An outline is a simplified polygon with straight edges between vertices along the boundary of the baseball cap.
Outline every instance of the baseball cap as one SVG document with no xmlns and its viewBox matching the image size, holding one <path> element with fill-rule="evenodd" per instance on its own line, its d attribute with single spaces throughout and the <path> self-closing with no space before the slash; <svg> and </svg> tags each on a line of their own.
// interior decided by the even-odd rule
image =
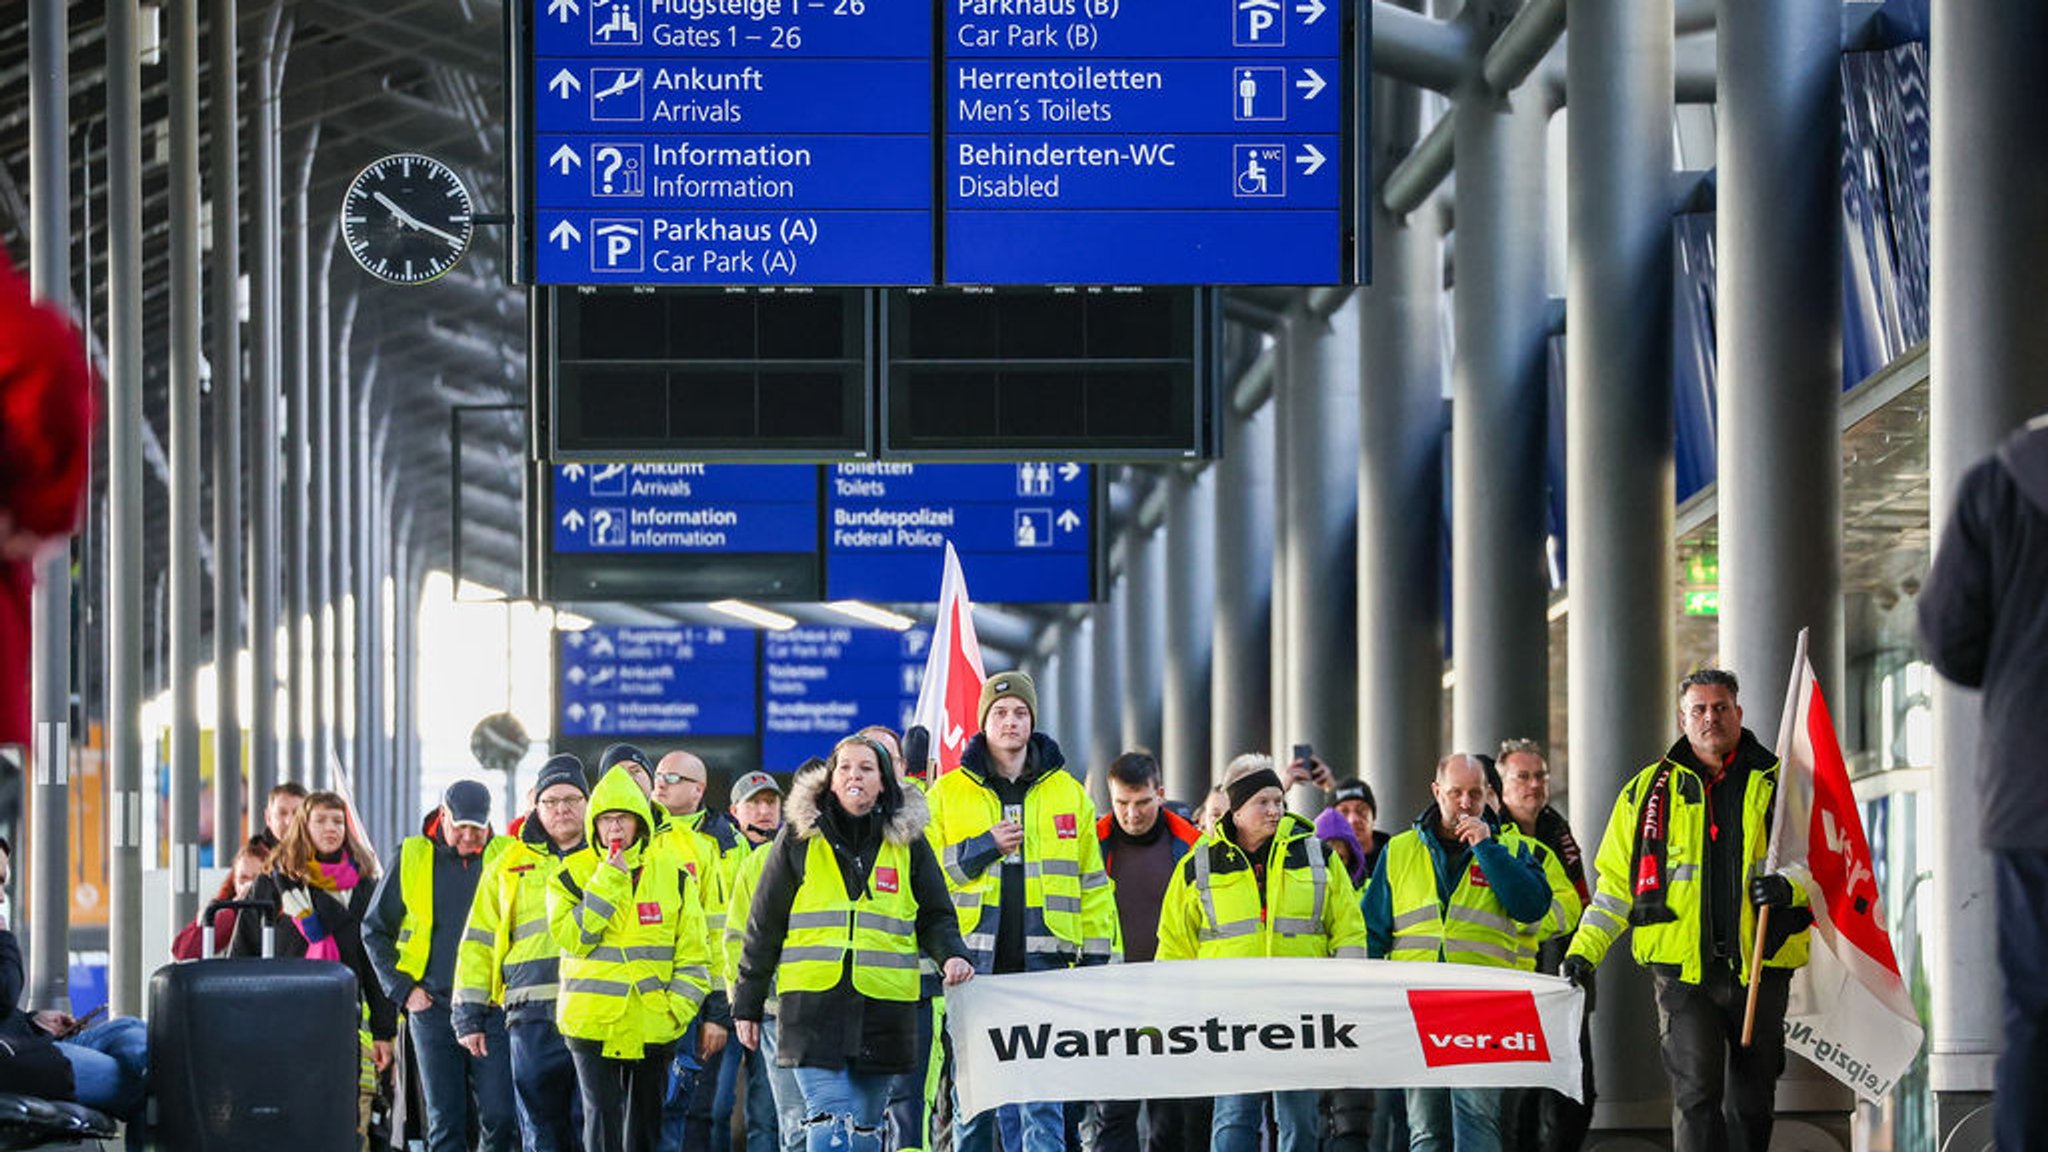
<svg viewBox="0 0 2048 1152">
<path fill-rule="evenodd" d="M 775 792 L 778 796 L 782 795 L 782 788 L 768 772 L 756 770 L 743 775 L 734 782 L 731 788 L 729 801 L 730 805 L 737 805 L 765 790 Z"/>
<path fill-rule="evenodd" d="M 451 826 L 471 825 L 488 828 L 491 803 L 490 790 L 482 783 L 471 780 L 461 780 L 450 785 L 444 794 L 443 806 L 447 809 Z"/>
</svg>

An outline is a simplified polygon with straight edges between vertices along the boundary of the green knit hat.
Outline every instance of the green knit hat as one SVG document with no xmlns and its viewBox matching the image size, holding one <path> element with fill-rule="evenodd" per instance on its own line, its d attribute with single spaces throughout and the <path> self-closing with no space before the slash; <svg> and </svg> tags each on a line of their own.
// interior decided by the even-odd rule
<svg viewBox="0 0 2048 1152">
<path fill-rule="evenodd" d="M 1031 712 L 1034 728 L 1037 720 L 1038 700 L 1035 684 L 1029 675 L 1022 672 L 1008 672 L 989 677 L 982 686 L 978 709 L 978 726 L 985 730 L 987 714 L 999 698 L 1013 697 L 1022 701 Z"/>
</svg>

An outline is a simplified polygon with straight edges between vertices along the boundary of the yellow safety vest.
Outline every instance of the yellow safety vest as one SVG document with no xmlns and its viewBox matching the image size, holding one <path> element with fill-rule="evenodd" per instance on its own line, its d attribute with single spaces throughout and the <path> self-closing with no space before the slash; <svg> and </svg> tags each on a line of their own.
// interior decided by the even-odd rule
<svg viewBox="0 0 2048 1152">
<path fill-rule="evenodd" d="M 1671 807 L 1666 856 L 1667 907 L 1675 917 L 1667 922 L 1633 924 L 1632 952 L 1638 963 L 1677 966 L 1682 983 L 1700 983 L 1702 976 L 1702 869 L 1707 863 L 1709 818 L 1704 780 L 1687 766 L 1675 765 L 1670 775 Z M 1622 931 L 1630 927 L 1639 862 L 1634 851 L 1642 804 L 1664 761 L 1644 768 L 1619 794 L 1596 859 L 1597 888 L 1568 950 L 1597 965 Z M 1778 765 L 1749 773 L 1743 800 L 1741 856 L 1745 863 L 1740 885 L 1739 962 L 1735 965 L 1738 980 L 1746 983 L 1755 934 L 1756 911 L 1747 898 L 1748 882 L 1759 872 L 1768 842 L 1768 826 L 1778 779 Z M 1768 968 L 1802 967 L 1809 958 L 1809 932 L 1801 929 L 1764 960 Z M 1794 884 L 1795 905 L 1803 907 L 1808 903 L 1803 887 Z"/>
<path fill-rule="evenodd" d="M 1263 899 L 1248 855 L 1216 829 L 1198 839 L 1176 868 L 1162 907 L 1157 960 L 1261 957 L 1266 956 L 1366 958 L 1366 936 L 1357 893 L 1343 867 L 1330 868 L 1322 845 L 1307 822 L 1289 813 L 1264 851 L 1270 852 Z"/>
<path fill-rule="evenodd" d="M 452 999 L 455 1004 L 475 1003 L 498 1004 L 511 1011 L 525 1005 L 551 1005 L 557 994 L 559 951 L 548 932 L 547 886 L 560 862 L 550 850 L 507 836 L 511 844 L 487 868 L 480 882 L 459 950 Z"/>
<path fill-rule="evenodd" d="M 1434 860 L 1422 832 L 1411 830 L 1391 838 L 1386 848 L 1385 880 L 1389 887 L 1393 935 L 1387 958 L 1396 961 L 1457 963 L 1534 970 L 1535 947 L 1524 947 L 1523 939 L 1559 915 L 1556 890 L 1553 886 L 1553 907 L 1535 927 L 1525 926 L 1508 915 L 1485 880 L 1477 858 L 1469 858 L 1446 905 L 1439 900 Z M 1514 855 L 1533 850 L 1549 855 L 1547 850 L 1509 825 L 1496 834 L 1501 846 Z"/>
<path fill-rule="evenodd" d="M 823 835 L 809 836 L 803 881 L 793 899 L 775 978 L 780 993 L 827 991 L 838 985 L 851 954 L 853 990 L 873 999 L 910 1002 L 918 999 L 917 907 L 911 883 L 911 853 L 905 845 L 884 840 L 869 874 L 867 891 L 856 900 L 849 892 L 834 851 Z"/>
<path fill-rule="evenodd" d="M 418 983 L 423 977 L 428 964 L 433 933 L 434 841 L 423 835 L 408 837 L 402 842 L 399 879 L 404 910 L 396 944 L 396 969 Z M 507 846 L 509 838 L 493 835 L 482 850 L 480 864 L 486 871 Z"/>
<path fill-rule="evenodd" d="M 724 991 L 735 968 L 728 968 L 721 944 L 726 920 L 726 906 L 730 891 L 729 877 L 720 858 L 717 841 L 678 817 L 669 816 L 651 841 L 651 852 L 668 854 L 695 882 L 706 919 L 707 943 L 712 956 L 711 971 L 713 991 Z"/>
<path fill-rule="evenodd" d="M 1026 792 L 1022 815 L 1023 844 L 1025 952 L 1053 956 L 1070 963 L 1085 958 L 1108 960 L 1118 955 L 1118 923 L 1112 882 L 1102 863 L 1093 806 L 1078 780 L 1063 770 L 1048 770 Z M 962 850 L 1004 818 L 1000 799 L 973 770 L 963 767 L 943 775 L 928 793 L 933 816 L 928 833 L 946 875 L 966 945 L 984 971 L 994 953 L 1000 917 L 1001 863 L 991 863 L 977 875 L 968 874 Z"/>
</svg>

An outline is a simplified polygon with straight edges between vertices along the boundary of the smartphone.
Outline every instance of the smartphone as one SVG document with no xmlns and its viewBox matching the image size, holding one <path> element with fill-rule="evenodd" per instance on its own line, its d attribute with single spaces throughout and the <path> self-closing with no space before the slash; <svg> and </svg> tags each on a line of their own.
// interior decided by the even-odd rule
<svg viewBox="0 0 2048 1152">
<path fill-rule="evenodd" d="M 1293 746 L 1293 760 L 1300 762 L 1312 771 L 1313 752 L 1312 745 L 1307 743 L 1298 743 Z"/>
<path fill-rule="evenodd" d="M 59 1040 L 68 1039 L 77 1035 L 90 1026 L 100 1017 L 106 1013 L 107 1006 L 102 1004 L 81 1017 L 75 1017 L 70 1027 L 55 1038 Z"/>
</svg>

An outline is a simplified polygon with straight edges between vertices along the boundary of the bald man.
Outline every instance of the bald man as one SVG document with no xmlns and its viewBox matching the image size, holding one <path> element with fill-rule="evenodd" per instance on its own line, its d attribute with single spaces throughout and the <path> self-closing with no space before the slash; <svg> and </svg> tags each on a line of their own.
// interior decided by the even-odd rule
<svg viewBox="0 0 2048 1152">
<path fill-rule="evenodd" d="M 706 808 L 703 802 L 709 784 L 707 763 L 693 752 L 679 748 L 664 755 L 655 766 L 651 798 L 666 816 L 655 842 L 658 848 L 671 852 L 700 883 L 713 957 L 724 957 L 723 937 L 728 898 L 740 861 L 748 854 L 748 843 L 725 812 Z M 717 1080 L 725 1043 L 725 1029 L 715 1023 L 705 1023 L 679 1045 L 675 1094 L 665 1103 L 663 1147 L 693 1152 L 710 1152 L 713 1132 L 719 1130 Z M 723 997 L 730 974 L 714 963 L 713 992 Z M 695 1047 L 698 1061 L 685 1060 L 690 1047 Z"/>
</svg>

